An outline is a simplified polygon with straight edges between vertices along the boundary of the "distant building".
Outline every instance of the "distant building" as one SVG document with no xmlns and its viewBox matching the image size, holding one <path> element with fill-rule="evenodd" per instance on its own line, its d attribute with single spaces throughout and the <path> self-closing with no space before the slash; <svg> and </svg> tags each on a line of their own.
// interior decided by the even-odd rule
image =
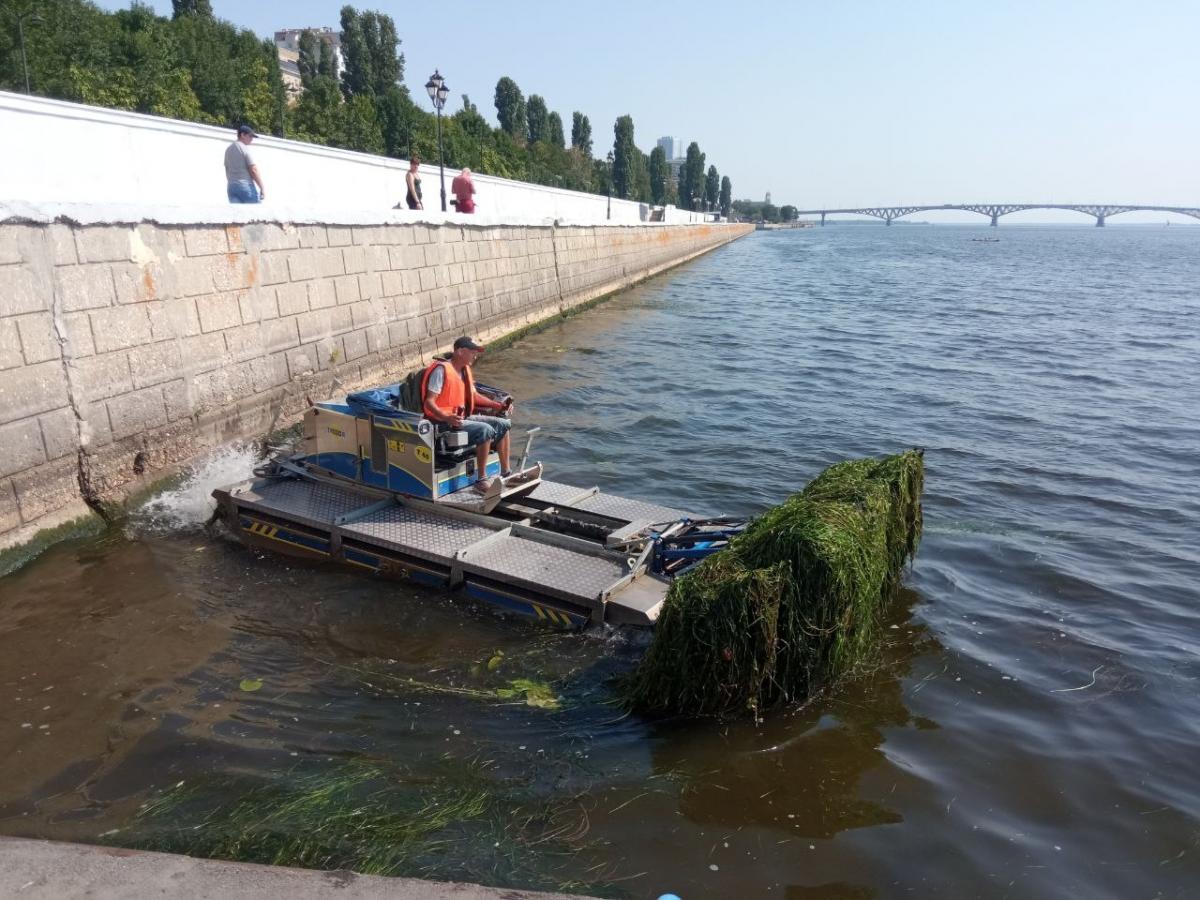
<svg viewBox="0 0 1200 900">
<path fill-rule="evenodd" d="M 298 65 L 298 52 L 281 47 L 277 47 L 277 53 L 281 75 L 288 98 L 289 105 L 294 105 L 298 100 L 303 88 Z"/>
<path fill-rule="evenodd" d="M 339 76 L 345 67 L 341 48 L 341 33 L 327 26 L 306 28 L 284 29 L 274 32 L 274 39 L 284 83 L 289 95 L 289 102 L 295 102 L 303 91 L 298 65 L 300 36 L 306 32 L 310 32 L 333 51 L 336 72 Z"/>
<path fill-rule="evenodd" d="M 771 203 L 771 194 L 768 190 L 765 195 L 765 204 L 770 205 Z"/>
<path fill-rule="evenodd" d="M 663 149 L 667 160 L 673 161 L 684 158 L 686 154 L 686 145 L 681 138 L 669 136 L 659 137 L 657 142 L 657 146 Z"/>
</svg>

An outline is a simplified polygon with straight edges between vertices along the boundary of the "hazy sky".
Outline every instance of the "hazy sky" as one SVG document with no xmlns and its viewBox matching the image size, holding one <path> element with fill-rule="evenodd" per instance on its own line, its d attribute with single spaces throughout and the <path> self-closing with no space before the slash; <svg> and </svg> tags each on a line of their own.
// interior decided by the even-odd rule
<svg viewBox="0 0 1200 900">
<path fill-rule="evenodd" d="M 624 2 L 456 2 L 424 5 L 448 13 L 437 22 L 417 4 L 378 0 L 354 5 L 390 13 L 397 23 L 410 91 L 423 100 L 426 77 L 438 66 L 452 90 L 450 107 L 459 108 L 463 91 L 494 121 L 493 90 L 500 75 L 513 77 L 526 95 L 538 92 L 569 126 L 573 109 L 590 115 L 597 151 L 611 144 L 614 118 L 631 113 L 639 146 L 648 151 L 662 134 L 698 141 L 708 160 L 732 179 L 735 195 L 807 207 L 984 202 L 1133 202 L 1200 206 L 1200 67 L 1200 2 L 1193 0 L 1122 2 L 911 0 L 887 2 Z M 216 14 L 267 37 L 277 28 L 339 24 L 337 0 L 212 0 Z M 170 0 L 154 0 L 152 6 L 169 15 Z M 128 4 L 109 0 L 100 4 L 112 10 Z"/>
</svg>

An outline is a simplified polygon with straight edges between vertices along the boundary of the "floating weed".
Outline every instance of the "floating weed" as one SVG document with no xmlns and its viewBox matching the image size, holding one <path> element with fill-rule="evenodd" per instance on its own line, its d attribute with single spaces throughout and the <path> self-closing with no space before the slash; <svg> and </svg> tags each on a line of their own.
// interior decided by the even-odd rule
<svg viewBox="0 0 1200 900">
<path fill-rule="evenodd" d="M 148 799 L 140 808 L 131 827 L 121 830 L 121 845 L 211 858 L 322 869 L 346 869 L 366 874 L 468 879 L 489 883 L 553 888 L 565 882 L 561 869 L 577 870 L 576 855 L 592 848 L 585 842 L 589 828 L 587 812 L 575 799 L 550 803 L 530 802 L 517 795 L 512 784 L 490 779 L 491 762 L 443 760 L 419 777 L 390 764 L 357 760 L 314 771 L 292 770 L 266 780 L 226 775 L 180 782 Z M 604 889 L 599 880 L 583 885 L 589 892 Z"/>
<path fill-rule="evenodd" d="M 520 703 L 541 709 L 556 710 L 563 708 L 563 702 L 551 682 L 531 677 L 515 677 L 497 681 L 496 674 L 507 660 L 503 652 L 498 650 L 485 661 L 470 666 L 468 678 L 475 683 L 438 682 L 380 670 L 381 661 L 329 665 L 358 679 L 366 687 L 399 695 L 417 693 L 460 697 L 487 702 Z"/>
<path fill-rule="evenodd" d="M 922 530 L 923 452 L 911 451 L 883 458 L 847 461 L 828 467 L 804 489 L 753 521 L 725 550 L 709 558 L 671 585 L 650 646 L 640 665 L 623 684 L 622 696 L 629 709 L 690 715 L 732 714 L 810 697 L 852 671 L 868 656 L 878 633 L 880 613 L 897 588 L 905 563 L 915 555 Z"/>
</svg>

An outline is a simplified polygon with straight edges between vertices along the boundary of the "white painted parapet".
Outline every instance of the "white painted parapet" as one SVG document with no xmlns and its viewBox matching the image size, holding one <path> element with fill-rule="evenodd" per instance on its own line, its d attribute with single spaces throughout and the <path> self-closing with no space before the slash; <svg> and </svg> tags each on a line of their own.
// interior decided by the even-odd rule
<svg viewBox="0 0 1200 900">
<path fill-rule="evenodd" d="M 218 215 L 227 222 L 260 220 L 341 222 L 355 217 L 375 223 L 446 222 L 488 224 L 533 224 L 630 225 L 647 223 L 650 208 L 645 204 L 475 174 L 477 214 L 440 213 L 439 168 L 435 165 L 420 166 L 425 211 L 393 210 L 405 197 L 406 161 L 264 136 L 257 138 L 252 148 L 266 187 L 267 201 L 251 211 L 226 203 L 223 151 L 236 135 L 229 129 L 0 91 L 0 202 L 17 209 L 25 203 L 41 210 L 59 204 L 124 210 L 116 221 L 142 221 L 130 211 L 148 207 L 172 209 L 171 221 L 211 221 Z M 712 220 L 712 216 L 666 207 L 664 224 L 695 224 Z M 457 169 L 445 170 L 447 197 Z"/>
</svg>

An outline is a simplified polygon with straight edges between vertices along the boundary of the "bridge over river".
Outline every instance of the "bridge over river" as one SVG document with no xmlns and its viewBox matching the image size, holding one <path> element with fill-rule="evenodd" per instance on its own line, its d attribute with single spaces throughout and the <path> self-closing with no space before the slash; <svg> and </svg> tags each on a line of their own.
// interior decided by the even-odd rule
<svg viewBox="0 0 1200 900">
<path fill-rule="evenodd" d="M 797 212 L 798 216 L 821 216 L 821 224 L 825 225 L 826 215 L 849 214 L 870 216 L 882 219 L 889 227 L 894 219 L 920 212 L 955 210 L 969 211 L 990 217 L 990 225 L 997 226 L 1000 217 L 1014 212 L 1036 209 L 1069 210 L 1094 216 L 1097 227 L 1103 227 L 1108 217 L 1122 213 L 1137 211 L 1147 211 L 1175 213 L 1200 219 L 1200 207 L 1176 207 L 1145 205 L 1049 204 L 1032 203 L 1028 204 L 952 204 L 921 206 L 870 207 L 858 208 L 804 210 Z"/>
</svg>

